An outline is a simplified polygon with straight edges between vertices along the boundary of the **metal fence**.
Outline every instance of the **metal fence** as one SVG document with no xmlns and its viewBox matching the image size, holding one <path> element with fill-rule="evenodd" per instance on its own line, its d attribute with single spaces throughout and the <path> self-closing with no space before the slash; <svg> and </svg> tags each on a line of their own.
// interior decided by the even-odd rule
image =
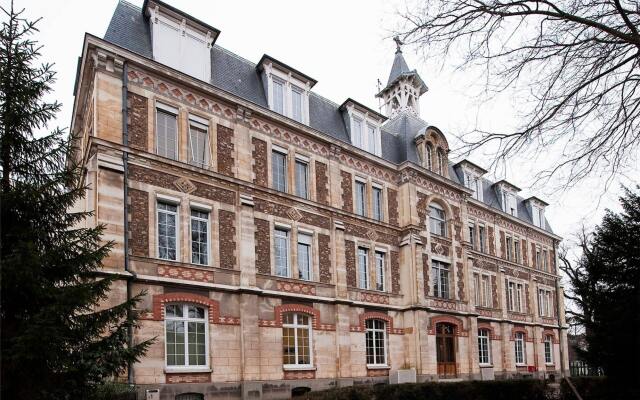
<svg viewBox="0 0 640 400">
<path fill-rule="evenodd" d="M 595 368 L 590 366 L 584 361 L 576 360 L 578 361 L 570 361 L 570 372 L 571 376 L 575 377 L 584 376 L 603 376 L 604 374 L 602 368 Z"/>
</svg>

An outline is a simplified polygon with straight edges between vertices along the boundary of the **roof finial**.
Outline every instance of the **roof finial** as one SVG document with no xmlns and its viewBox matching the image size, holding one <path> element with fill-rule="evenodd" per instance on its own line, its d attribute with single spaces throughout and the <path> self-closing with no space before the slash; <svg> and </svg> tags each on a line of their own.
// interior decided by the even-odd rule
<svg viewBox="0 0 640 400">
<path fill-rule="evenodd" d="M 396 49 L 396 53 L 400 53 L 402 52 L 401 47 L 404 43 L 400 38 L 400 37 L 396 35 L 393 39 L 395 42 L 397 47 Z"/>
</svg>

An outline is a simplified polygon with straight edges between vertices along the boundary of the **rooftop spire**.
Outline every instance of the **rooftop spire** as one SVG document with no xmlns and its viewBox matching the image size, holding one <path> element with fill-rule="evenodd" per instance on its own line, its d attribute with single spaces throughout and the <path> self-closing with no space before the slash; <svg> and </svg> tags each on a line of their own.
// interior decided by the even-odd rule
<svg viewBox="0 0 640 400">
<path fill-rule="evenodd" d="M 393 39 L 395 42 L 397 47 L 396 50 L 396 54 L 402 52 L 401 47 L 404 43 L 400 38 L 400 37 L 396 35 Z"/>
</svg>

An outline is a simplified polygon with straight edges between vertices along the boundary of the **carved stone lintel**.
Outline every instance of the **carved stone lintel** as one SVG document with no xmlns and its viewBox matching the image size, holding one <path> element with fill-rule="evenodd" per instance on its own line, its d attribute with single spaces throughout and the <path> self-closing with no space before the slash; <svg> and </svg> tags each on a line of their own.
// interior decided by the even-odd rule
<svg viewBox="0 0 640 400">
<path fill-rule="evenodd" d="M 240 204 L 243 205 L 253 207 L 255 206 L 253 198 L 253 196 L 245 194 L 240 194 Z"/>
</svg>

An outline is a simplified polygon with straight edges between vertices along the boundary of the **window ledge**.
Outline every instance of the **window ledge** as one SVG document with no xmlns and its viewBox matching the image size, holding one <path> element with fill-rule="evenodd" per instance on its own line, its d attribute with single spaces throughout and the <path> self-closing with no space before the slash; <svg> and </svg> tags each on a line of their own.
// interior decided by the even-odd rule
<svg viewBox="0 0 640 400">
<path fill-rule="evenodd" d="M 212 369 L 208 367 L 204 367 L 200 368 L 196 367 L 186 367 L 182 368 L 170 367 L 165 367 L 164 372 L 169 374 L 178 373 L 211 373 Z"/>
<path fill-rule="evenodd" d="M 372 370 L 386 370 L 391 369 L 391 367 L 387 365 L 371 365 L 367 364 L 367 369 Z"/>
<path fill-rule="evenodd" d="M 283 365 L 283 370 L 288 371 L 315 371 L 317 368 L 314 366 L 299 366 L 293 365 L 289 366 L 287 365 Z"/>
<path fill-rule="evenodd" d="M 479 367 L 482 368 L 492 368 L 494 367 L 493 364 L 479 364 Z"/>
</svg>

